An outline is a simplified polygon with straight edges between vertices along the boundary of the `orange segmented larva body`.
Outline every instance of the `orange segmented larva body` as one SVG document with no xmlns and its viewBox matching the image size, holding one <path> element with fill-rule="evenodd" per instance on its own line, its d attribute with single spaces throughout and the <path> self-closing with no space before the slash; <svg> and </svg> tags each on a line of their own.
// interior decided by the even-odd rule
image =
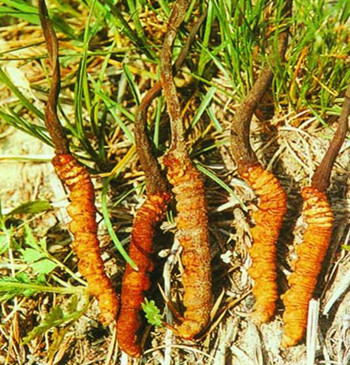
<svg viewBox="0 0 350 365">
<path fill-rule="evenodd" d="M 282 297 L 285 307 L 285 311 L 283 316 L 284 326 L 284 333 L 282 339 L 282 346 L 287 347 L 294 346 L 303 338 L 307 324 L 308 308 L 309 303 L 317 283 L 318 276 L 321 270 L 322 263 L 330 243 L 333 219 L 333 214 L 327 199 L 326 194 L 313 187 L 307 187 L 302 189 L 302 196 L 304 201 L 302 215 L 307 226 L 303 241 L 296 249 L 298 257 L 294 265 L 294 272 L 288 277 L 289 289 Z"/>
<path fill-rule="evenodd" d="M 119 307 L 118 299 L 112 286 L 110 280 L 105 273 L 104 266 L 99 249 L 99 241 L 97 237 L 97 230 L 95 200 L 94 190 L 89 173 L 85 168 L 79 164 L 73 156 L 69 154 L 59 154 L 53 158 L 52 162 L 58 175 L 62 181 L 69 189 L 71 202 L 67 210 L 72 220 L 69 224 L 69 228 L 74 237 L 72 247 L 79 260 L 78 264 L 79 272 L 87 279 L 89 292 L 97 298 L 100 310 L 100 321 L 105 325 L 109 324 L 114 321 Z"/>
<path fill-rule="evenodd" d="M 169 181 L 173 186 L 173 191 L 175 195 L 177 203 L 177 215 L 176 219 L 177 229 L 177 237 L 183 249 L 181 258 L 184 266 L 184 271 L 182 277 L 182 282 L 184 289 L 183 303 L 186 309 L 184 315 L 184 321 L 177 328 L 177 332 L 182 338 L 191 339 L 202 330 L 209 320 L 211 305 L 211 262 L 208 229 L 208 221 L 204 185 L 199 172 L 193 165 L 189 157 L 181 158 L 181 161 L 176 157 L 175 152 L 167 154 L 163 161 L 168 168 L 167 174 Z"/>
<path fill-rule="evenodd" d="M 121 304 L 121 309 L 117 324 L 117 337 L 120 348 L 129 355 L 137 357 L 141 355 L 141 348 L 137 340 L 137 333 L 141 325 L 140 311 L 144 298 L 144 291 L 148 290 L 150 286 L 150 280 L 148 275 L 153 269 L 153 263 L 149 256 L 152 250 L 152 242 L 156 225 L 164 218 L 165 212 L 171 196 L 167 193 L 159 193 L 148 196 L 145 202 L 137 212 L 133 224 L 132 234 L 129 252 L 130 257 L 138 267 L 138 271 L 135 271 L 128 263 L 125 270 L 122 283 Z"/>
<path fill-rule="evenodd" d="M 259 198 L 258 210 L 252 213 L 255 224 L 251 231 L 253 243 L 249 252 L 252 260 L 252 265 L 248 272 L 254 281 L 253 292 L 255 299 L 255 303 L 251 319 L 257 324 L 265 323 L 273 316 L 275 309 L 276 301 L 278 297 L 276 267 L 276 244 L 284 215 L 286 211 L 286 195 L 278 180 L 271 172 L 264 170 L 261 165 L 255 165 L 248 168 L 246 172 L 242 174 L 242 178 L 251 186 L 255 193 Z"/>
</svg>

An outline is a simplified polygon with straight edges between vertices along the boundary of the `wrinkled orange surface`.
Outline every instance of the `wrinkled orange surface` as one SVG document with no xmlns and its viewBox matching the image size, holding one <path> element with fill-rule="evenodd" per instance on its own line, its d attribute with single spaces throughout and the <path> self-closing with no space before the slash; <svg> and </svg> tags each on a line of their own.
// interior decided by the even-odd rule
<svg viewBox="0 0 350 365">
<path fill-rule="evenodd" d="M 182 277 L 182 282 L 184 289 L 184 294 L 183 303 L 186 309 L 184 315 L 184 321 L 177 328 L 177 332 L 182 338 L 191 339 L 202 330 L 208 322 L 211 308 L 211 261 L 209 243 L 207 210 L 204 185 L 199 172 L 193 165 L 190 159 L 187 155 L 180 160 L 172 154 L 169 153 L 164 159 L 164 163 L 168 168 L 168 177 L 169 181 L 173 186 L 173 191 L 176 197 L 177 205 L 177 215 L 176 219 L 177 229 L 177 237 L 183 249 L 181 258 L 184 266 L 184 271 Z"/>
<path fill-rule="evenodd" d="M 285 311 L 283 316 L 284 326 L 284 333 L 282 339 L 282 347 L 288 347 L 296 345 L 304 336 L 307 323 L 308 309 L 309 302 L 316 286 L 318 276 L 321 270 L 322 263 L 329 245 L 332 231 L 333 215 L 325 193 L 311 187 L 307 187 L 302 190 L 302 195 L 304 202 L 302 214 L 307 227 L 304 235 L 304 239 L 297 249 L 298 258 L 294 265 L 294 272 L 289 276 L 288 281 L 290 288 L 282 297 L 285 307 Z"/>
<path fill-rule="evenodd" d="M 121 309 L 117 324 L 117 337 L 120 348 L 131 356 L 140 356 L 141 352 L 141 348 L 137 339 L 137 333 L 141 324 L 140 312 L 141 306 L 144 300 L 144 291 L 148 290 L 150 286 L 150 280 L 148 275 L 153 269 L 153 263 L 149 256 L 152 250 L 152 242 L 156 225 L 164 216 L 170 195 L 166 193 L 158 193 L 160 194 L 149 195 L 145 202 L 135 215 L 129 252 L 130 257 L 138 267 L 138 271 L 136 271 L 128 264 L 127 264 L 122 283 L 121 305 Z"/>
<path fill-rule="evenodd" d="M 250 276 L 254 279 L 253 293 L 255 297 L 255 303 L 252 315 L 252 320 L 257 324 L 265 323 L 270 320 L 274 313 L 276 301 L 278 297 L 277 286 L 276 263 L 276 244 L 284 215 L 286 211 L 286 195 L 277 179 L 271 172 L 264 170 L 261 165 L 253 165 L 241 176 L 252 188 L 259 199 L 258 210 L 252 213 L 255 224 L 251 231 L 253 242 L 252 246 L 249 252 L 252 259 L 252 265 L 249 271 Z"/>
<path fill-rule="evenodd" d="M 110 280 L 104 272 L 104 266 L 99 249 L 99 241 L 97 237 L 97 230 L 95 200 L 94 190 L 90 176 L 84 167 L 79 164 L 71 154 L 60 154 L 55 156 L 52 162 L 58 175 L 61 180 L 68 188 L 70 192 L 70 199 L 71 203 L 67 209 L 68 213 L 73 220 L 69 223 L 69 228 L 74 237 L 72 247 L 78 258 L 79 262 L 78 264 L 79 272 L 87 279 L 89 292 L 97 298 L 100 310 L 100 320 L 105 326 L 115 320 L 119 306 L 118 299 L 112 286 Z"/>
</svg>

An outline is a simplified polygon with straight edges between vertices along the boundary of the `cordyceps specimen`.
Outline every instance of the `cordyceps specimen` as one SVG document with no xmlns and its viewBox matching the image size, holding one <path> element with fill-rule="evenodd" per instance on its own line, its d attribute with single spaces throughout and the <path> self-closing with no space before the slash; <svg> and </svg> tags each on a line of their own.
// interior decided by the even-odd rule
<svg viewBox="0 0 350 365">
<path fill-rule="evenodd" d="M 298 246 L 297 251 L 298 258 L 295 263 L 293 273 L 288 277 L 289 289 L 282 297 L 285 307 L 285 311 L 283 315 L 284 327 L 284 333 L 282 339 L 282 346 L 287 347 L 294 346 L 303 338 L 307 324 L 308 308 L 309 302 L 312 296 L 317 283 L 319 273 L 331 239 L 333 218 L 333 214 L 326 195 L 326 191 L 330 182 L 331 171 L 335 160 L 345 139 L 348 129 L 348 123 L 350 111 L 350 84 L 346 91 L 342 109 L 337 130 L 326 154 L 313 175 L 311 186 L 303 188 L 301 193 L 304 201 L 303 206 L 302 215 L 307 226 L 304 236 L 303 242 Z"/>
<path fill-rule="evenodd" d="M 114 321 L 118 310 L 118 300 L 110 281 L 104 271 L 104 265 L 99 250 L 99 241 L 97 237 L 97 224 L 95 218 L 96 214 L 94 188 L 89 174 L 85 168 L 79 164 L 69 151 L 68 142 L 65 136 L 57 115 L 57 104 L 60 85 L 60 75 L 58 55 L 58 41 L 47 11 L 45 0 L 39 0 L 39 14 L 52 68 L 52 81 L 45 113 L 45 124 L 55 146 L 55 156 L 52 162 L 59 177 L 69 190 L 71 203 L 67 209 L 72 220 L 69 224 L 69 228 L 74 237 L 72 247 L 79 260 L 78 267 L 81 274 L 87 279 L 89 292 L 97 298 L 100 310 L 100 319 L 104 326 Z"/>
<path fill-rule="evenodd" d="M 141 352 L 141 348 L 138 342 L 137 333 L 141 325 L 141 318 L 140 314 L 141 306 L 144 300 L 144 291 L 148 290 L 150 286 L 150 281 L 149 274 L 153 269 L 153 263 L 150 256 L 152 251 L 152 243 L 155 232 L 156 225 L 163 219 L 170 199 L 170 195 L 167 190 L 167 185 L 156 159 L 152 152 L 152 146 L 147 135 L 147 110 L 153 99 L 161 90 L 160 82 L 148 92 L 142 101 L 138 109 L 135 120 L 135 139 L 137 151 L 142 168 L 145 174 L 147 196 L 146 200 L 136 214 L 133 224 L 129 255 L 139 270 L 134 270 L 128 263 L 122 280 L 121 309 L 117 324 L 117 333 L 118 343 L 122 350 L 131 356 L 140 356 Z"/>
<path fill-rule="evenodd" d="M 252 188 L 260 201 L 257 210 L 252 214 L 255 224 L 251 231 L 253 243 L 249 252 L 252 259 L 252 265 L 248 272 L 254 281 L 253 291 L 255 302 L 251 318 L 257 324 L 265 323 L 273 316 L 278 295 L 276 277 L 276 244 L 284 215 L 286 211 L 286 196 L 278 180 L 271 172 L 267 171 L 259 164 L 256 156 L 251 147 L 249 136 L 251 120 L 254 112 L 271 83 L 273 75 L 272 69 L 276 61 L 272 56 L 269 65 L 265 66 L 251 89 L 237 110 L 231 125 L 231 150 L 238 167 L 238 173 Z M 278 34 L 278 57 L 282 61 L 287 47 L 287 29 Z M 288 15 L 291 9 L 291 2 L 287 1 L 284 6 L 284 15 Z"/>
<path fill-rule="evenodd" d="M 192 164 L 184 137 L 183 124 L 180 109 L 180 105 L 173 78 L 171 64 L 172 46 L 176 37 L 177 31 L 185 16 L 188 5 L 187 0 L 178 0 L 174 3 L 163 45 L 160 58 L 161 66 L 161 77 L 164 93 L 166 98 L 171 127 L 172 137 L 170 149 L 163 159 L 163 164 L 168 167 L 167 174 L 170 183 L 172 184 L 177 203 L 177 215 L 176 219 L 178 240 L 183 249 L 181 258 L 184 266 L 184 271 L 182 277 L 182 282 L 184 289 L 184 295 L 183 302 L 186 309 L 182 323 L 176 328 L 176 332 L 185 339 L 191 339 L 202 330 L 208 321 L 211 308 L 211 281 L 210 254 L 208 228 L 208 221 L 204 185 L 199 172 Z"/>
<path fill-rule="evenodd" d="M 140 356 L 141 350 L 137 337 L 137 333 L 141 325 L 141 318 L 140 314 L 141 306 L 144 300 L 144 291 L 148 290 L 150 286 L 149 274 L 153 269 L 153 264 L 150 255 L 152 251 L 152 243 L 156 225 L 162 220 L 171 197 L 168 191 L 166 182 L 162 175 L 160 168 L 152 151 L 152 145 L 147 133 L 147 111 L 152 102 L 160 93 L 162 89 L 162 82 L 157 82 L 146 94 L 137 110 L 135 121 L 135 142 L 140 163 L 145 175 L 147 199 L 137 212 L 133 222 L 132 236 L 129 251 L 129 256 L 138 267 L 138 271 L 134 270 L 128 263 L 122 281 L 121 309 L 117 324 L 118 334 L 117 332 L 118 343 L 122 350 L 132 356 Z M 204 14 L 195 24 L 191 30 L 187 41 L 175 63 L 174 68 L 175 72 L 179 69 L 185 60 L 188 50 L 194 39 L 197 32 L 205 17 Z"/>
</svg>

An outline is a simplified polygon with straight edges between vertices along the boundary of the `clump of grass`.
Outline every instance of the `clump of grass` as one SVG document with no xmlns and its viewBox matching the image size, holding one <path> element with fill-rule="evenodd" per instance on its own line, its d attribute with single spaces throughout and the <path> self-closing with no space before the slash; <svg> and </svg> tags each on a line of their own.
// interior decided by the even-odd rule
<svg viewBox="0 0 350 365">
<path fill-rule="evenodd" d="M 68 329 L 75 322 L 86 312 L 89 305 L 88 294 L 85 282 L 79 277 L 63 262 L 58 259 L 50 251 L 46 237 L 39 238 L 27 222 L 26 218 L 35 215 L 42 214 L 52 207 L 46 202 L 34 201 L 20 205 L 6 214 L 1 214 L 0 221 L 0 235 L 1 245 L 0 250 L 2 257 L 0 270 L 2 274 L 0 281 L 0 300 L 6 309 L 3 313 L 3 332 L 12 342 L 21 341 L 25 344 L 56 327 Z M 53 297 L 59 301 L 64 298 L 71 297 L 71 303 L 64 314 L 63 309 L 66 305 L 57 305 L 43 320 L 38 322 L 34 321 L 32 325 L 25 328 L 22 338 L 16 340 L 11 338 L 7 331 L 8 324 L 11 323 L 11 318 L 16 317 L 17 310 L 26 310 L 28 301 L 33 300 L 39 307 L 40 298 L 48 298 Z M 20 221 L 15 217 L 23 217 Z M 69 282 L 74 281 L 75 285 Z"/>
</svg>

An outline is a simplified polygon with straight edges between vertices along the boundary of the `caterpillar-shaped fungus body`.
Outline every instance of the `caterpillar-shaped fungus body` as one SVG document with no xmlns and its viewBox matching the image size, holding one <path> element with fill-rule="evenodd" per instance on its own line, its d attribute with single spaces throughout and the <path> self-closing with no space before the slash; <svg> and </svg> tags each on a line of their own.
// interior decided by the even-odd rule
<svg viewBox="0 0 350 365">
<path fill-rule="evenodd" d="M 185 339 L 191 339 L 202 330 L 209 320 L 211 307 L 211 264 L 208 228 L 208 221 L 204 185 L 199 172 L 193 165 L 187 154 L 184 158 L 177 158 L 175 154 L 170 152 L 164 157 L 163 162 L 168 168 L 167 174 L 169 181 L 173 186 L 173 191 L 176 197 L 177 205 L 177 215 L 176 219 L 177 229 L 177 237 L 183 249 L 181 258 L 184 266 L 184 271 L 182 277 L 182 282 L 184 289 L 183 303 L 186 309 L 184 315 L 184 321 L 177 327 L 177 331 L 180 336 Z"/>
<path fill-rule="evenodd" d="M 265 323 L 274 315 L 276 301 L 278 297 L 276 267 L 276 244 L 284 215 L 286 211 L 286 195 L 279 182 L 273 174 L 263 169 L 261 165 L 257 164 L 248 168 L 241 176 L 251 187 L 259 198 L 258 210 L 252 213 L 255 224 L 251 231 L 253 241 L 252 246 L 249 252 L 252 260 L 252 265 L 248 272 L 254 281 L 253 292 L 255 299 L 255 303 L 251 319 L 257 324 Z"/>
<path fill-rule="evenodd" d="M 171 195 L 167 193 L 156 193 L 158 194 L 149 195 L 144 203 L 138 211 L 134 219 L 129 254 L 130 257 L 138 267 L 138 271 L 135 271 L 128 263 L 125 270 L 122 283 L 121 304 L 121 309 L 117 324 L 117 332 L 118 344 L 122 350 L 131 356 L 139 357 L 141 353 L 141 348 L 137 340 L 137 333 L 141 324 L 140 312 L 142 304 L 144 300 L 144 291 L 148 290 L 150 286 L 150 280 L 148 275 L 153 269 L 153 263 L 150 257 L 152 249 L 152 243 L 156 225 L 164 218 L 165 212 Z"/>
<path fill-rule="evenodd" d="M 303 338 L 307 324 L 308 308 L 309 303 L 317 283 L 318 276 L 321 270 L 322 263 L 328 248 L 331 238 L 333 218 L 333 214 L 325 194 L 317 189 L 312 187 L 307 187 L 302 189 L 302 196 L 304 201 L 302 215 L 307 226 L 303 241 L 296 249 L 298 257 L 294 265 L 294 272 L 288 277 L 289 289 L 282 297 L 285 307 L 285 311 L 283 316 L 284 326 L 284 333 L 282 339 L 282 346 L 287 347 L 294 346 Z"/>
<path fill-rule="evenodd" d="M 78 264 L 79 272 L 87 279 L 89 292 L 97 298 L 100 310 L 100 321 L 105 325 L 109 324 L 115 320 L 119 306 L 117 297 L 109 279 L 105 273 L 104 266 L 99 249 L 99 241 L 97 237 L 97 230 L 95 200 L 94 190 L 90 176 L 86 169 L 78 163 L 76 159 L 70 154 L 59 154 L 54 157 L 52 162 L 58 175 L 61 180 L 68 188 L 70 192 L 70 199 L 71 203 L 67 209 L 68 213 L 73 220 L 69 223 L 69 228 L 74 237 L 72 247 L 79 260 Z"/>
</svg>

